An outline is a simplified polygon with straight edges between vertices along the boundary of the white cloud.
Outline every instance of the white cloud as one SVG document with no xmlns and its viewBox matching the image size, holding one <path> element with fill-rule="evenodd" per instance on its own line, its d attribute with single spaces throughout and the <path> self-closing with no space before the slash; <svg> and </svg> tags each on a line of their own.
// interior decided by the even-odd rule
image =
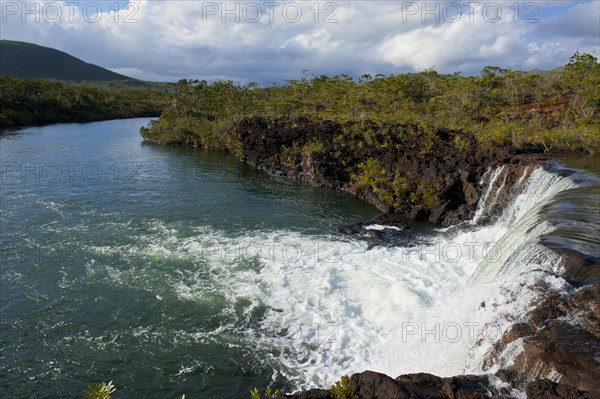
<svg viewBox="0 0 600 399">
<path fill-rule="evenodd" d="M 463 2 L 349 1 L 297 2 L 291 5 L 274 7 L 266 1 L 227 2 L 225 13 L 222 2 L 134 0 L 124 9 L 109 11 L 109 6 L 104 6 L 98 22 L 92 23 L 93 12 L 83 16 L 84 0 L 78 9 L 59 1 L 47 0 L 27 3 L 26 7 L 50 10 L 49 4 L 62 6 L 62 18 L 52 23 L 41 11 L 39 23 L 33 15 L 11 14 L 12 6 L 24 7 L 22 2 L 1 0 L 2 16 L 0 35 L 3 39 L 22 40 L 60 49 L 85 60 L 138 78 L 160 80 L 230 78 L 236 80 L 266 82 L 297 78 L 304 68 L 315 74 L 398 73 L 433 67 L 442 72 L 476 73 L 486 65 L 508 66 L 516 69 L 549 68 L 564 64 L 575 50 L 591 51 L 600 46 L 596 32 L 600 29 L 598 1 L 580 4 L 567 1 L 538 2 L 540 23 L 515 22 L 510 6 L 515 3 L 481 0 L 478 8 L 470 10 L 463 6 L 464 14 L 456 21 L 456 7 L 447 5 Z M 492 4 L 503 4 L 501 19 L 492 24 L 496 12 Z M 74 12 L 74 20 L 68 20 L 69 12 Z"/>
</svg>

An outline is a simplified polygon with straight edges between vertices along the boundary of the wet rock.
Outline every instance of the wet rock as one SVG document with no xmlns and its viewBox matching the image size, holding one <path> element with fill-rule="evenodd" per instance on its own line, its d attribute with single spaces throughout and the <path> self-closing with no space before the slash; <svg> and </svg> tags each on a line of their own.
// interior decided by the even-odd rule
<svg viewBox="0 0 600 399">
<path fill-rule="evenodd" d="M 353 237 L 367 241 L 368 249 L 380 246 L 383 247 L 394 247 L 401 246 L 410 248 L 420 244 L 425 243 L 427 239 L 423 233 L 419 233 L 414 230 L 406 220 L 398 215 L 390 214 L 384 214 L 365 222 L 360 222 L 344 226 L 338 228 L 339 232 Z"/>
<path fill-rule="evenodd" d="M 511 389 L 503 381 L 492 383 L 487 375 L 466 375 L 444 378 L 426 373 L 407 374 L 392 378 L 384 374 L 372 371 L 366 371 L 350 376 L 352 394 L 355 399 L 489 399 L 490 397 L 498 399 L 513 399 L 520 397 L 519 393 Z M 596 393 L 582 390 L 568 384 L 554 382 L 547 379 L 540 379 L 529 382 L 526 386 L 527 399 L 572 399 L 579 398 L 590 399 L 599 397 Z M 313 389 L 298 394 L 286 395 L 285 398 L 302 399 L 333 399 L 334 397 L 329 390 L 319 389 Z"/>
<path fill-rule="evenodd" d="M 577 388 L 561 383 L 557 383 L 546 379 L 544 380 L 537 380 L 532 382 L 527 385 L 526 389 L 527 399 L 568 399 L 587 398 L 591 399 L 593 397 L 587 392 L 578 390 Z"/>
<path fill-rule="evenodd" d="M 577 314 L 577 318 L 579 325 L 583 327 L 597 338 L 600 339 L 600 285 L 590 285 L 577 290 L 570 298 L 570 302 L 573 308 L 568 311 L 572 314 Z"/>
<path fill-rule="evenodd" d="M 506 399 L 514 397 L 490 384 L 487 376 L 466 375 L 447 378 L 443 378 L 424 373 L 401 375 L 394 379 L 384 374 L 372 371 L 365 371 L 350 376 L 353 398 L 358 399 L 488 399 L 491 395 L 495 398 Z M 296 395 L 290 395 L 286 397 L 297 399 L 304 398 L 330 398 L 324 390 L 312 390 Z M 300 396 L 305 394 L 314 396 Z"/>
<path fill-rule="evenodd" d="M 522 389 L 530 382 L 537 379 L 550 379 L 571 385 L 579 390 L 592 392 L 600 398 L 600 389 L 597 382 L 600 375 L 600 302 L 600 285 L 590 285 L 567 292 L 549 295 L 525 316 L 525 322 L 516 324 L 504 334 L 489 353 L 484 362 L 488 367 L 498 363 L 502 352 L 512 343 L 520 340 L 523 349 L 515 358 L 512 364 L 499 372 L 498 376 L 507 380 L 517 387 Z"/>
<path fill-rule="evenodd" d="M 521 378 L 552 378 L 586 391 L 593 391 L 600 395 L 600 388 L 598 384 L 598 376 L 600 376 L 600 365 L 597 360 L 600 355 L 600 340 L 584 329 L 554 319 L 533 335 L 523 339 L 523 350 L 516 358 L 512 367 L 520 374 Z"/>
<path fill-rule="evenodd" d="M 445 220 L 444 218 L 447 214 L 449 210 L 450 203 L 449 199 L 443 203 L 438 205 L 433 208 L 430 215 L 429 220 L 434 223 L 439 224 Z"/>
<path fill-rule="evenodd" d="M 296 399 L 336 399 L 329 390 L 321 389 L 313 389 L 294 395 L 287 395 L 283 397 L 289 398 Z"/>
<path fill-rule="evenodd" d="M 371 203 L 383 212 L 392 212 L 403 215 L 415 220 L 428 220 L 444 226 L 450 226 L 470 218 L 474 214 L 480 195 L 480 189 L 477 185 L 487 168 L 510 163 L 507 181 L 525 165 L 533 162 L 531 156 L 517 154 L 517 150 L 504 146 L 479 149 L 477 140 L 471 134 L 448 130 L 438 130 L 426 140 L 422 140 L 423 133 L 419 127 L 406 124 L 385 124 L 362 120 L 360 128 L 355 125 L 359 122 L 336 123 L 329 121 L 316 121 L 303 118 L 271 120 L 267 118 L 254 117 L 241 120 L 236 127 L 240 138 L 242 159 L 256 168 L 272 174 L 306 181 L 314 185 L 345 190 Z M 404 201 L 394 209 L 391 203 L 383 201 L 369 188 L 357 188 L 352 182 L 352 175 L 360 172 L 359 165 L 367 159 L 377 159 L 388 173 L 387 179 L 391 181 L 398 175 L 406 179 L 408 194 L 415 194 L 414 198 Z M 365 143 L 365 135 L 367 131 L 371 132 L 368 139 L 375 144 L 353 147 L 347 142 L 340 144 L 339 139 Z M 303 146 L 317 140 L 322 145 L 321 149 L 302 151 Z M 463 150 L 457 149 L 453 144 L 456 137 L 466 144 Z"/>
<path fill-rule="evenodd" d="M 480 198 L 480 194 L 479 191 L 474 183 L 468 182 L 465 184 L 463 180 L 464 188 L 464 194 L 467 205 L 474 207 L 476 206 Z"/>
<path fill-rule="evenodd" d="M 339 227 L 338 231 L 345 234 L 356 236 L 364 236 L 373 231 L 377 231 L 376 228 L 381 228 L 385 230 L 399 231 L 404 230 L 410 230 L 411 228 L 406 221 L 392 216 L 388 214 L 384 214 L 376 217 L 365 222 L 360 222 Z"/>
<path fill-rule="evenodd" d="M 396 380 L 405 384 L 420 398 L 459 398 L 478 399 L 489 398 L 489 394 L 492 393 L 497 397 L 504 397 L 495 388 L 490 387 L 489 380 L 487 376 L 466 375 L 447 378 L 441 378 L 430 374 L 422 373 L 417 374 L 410 374 L 397 377 Z"/>
<path fill-rule="evenodd" d="M 562 275 L 569 283 L 579 286 L 593 284 L 600 284 L 600 259 L 596 258 L 583 256 L 572 252 L 557 251 L 565 256 L 565 258 L 563 265 L 564 269 L 565 269 Z M 545 243 L 542 238 L 542 243 Z"/>
<path fill-rule="evenodd" d="M 350 377 L 353 393 L 357 398 L 372 399 L 403 399 L 411 397 L 411 391 L 403 384 L 386 375 L 371 371 L 366 371 L 361 373 L 355 374 Z"/>
<path fill-rule="evenodd" d="M 428 219 L 430 212 L 430 211 L 423 206 L 414 206 L 410 208 L 410 211 L 406 212 L 407 216 L 412 219 L 418 221 L 423 221 Z"/>
</svg>

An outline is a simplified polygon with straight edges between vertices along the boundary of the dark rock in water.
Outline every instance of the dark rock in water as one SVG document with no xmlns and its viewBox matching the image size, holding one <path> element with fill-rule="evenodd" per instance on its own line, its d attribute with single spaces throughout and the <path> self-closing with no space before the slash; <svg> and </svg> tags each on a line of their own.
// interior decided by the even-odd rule
<svg viewBox="0 0 600 399">
<path fill-rule="evenodd" d="M 515 359 L 511 368 L 515 370 L 519 380 L 527 377 L 556 378 L 560 375 L 560 381 L 586 390 L 593 391 L 600 397 L 600 388 L 598 384 L 598 376 L 600 376 L 600 365 L 597 360 L 600 355 L 600 342 L 597 337 L 585 330 L 557 320 L 553 320 L 545 324 L 543 328 L 534 334 L 523 339 L 523 350 Z"/>
<path fill-rule="evenodd" d="M 441 223 L 443 219 L 443 216 L 447 214 L 449 210 L 450 205 L 451 205 L 449 200 L 448 200 L 443 203 L 438 205 L 433 208 L 430 215 L 429 220 L 434 223 Z"/>
<path fill-rule="evenodd" d="M 368 250 L 378 246 L 391 247 L 400 246 L 411 247 L 423 242 L 422 235 L 414 231 L 407 222 L 397 215 L 389 214 L 384 214 L 365 222 L 360 222 L 338 228 L 338 232 L 368 241 Z"/>
<path fill-rule="evenodd" d="M 427 220 L 430 212 L 424 206 L 418 205 L 420 206 L 413 206 L 407 214 L 408 217 L 414 220 L 421 221 Z"/>
<path fill-rule="evenodd" d="M 592 396 L 587 392 L 581 391 L 576 388 L 566 384 L 558 383 L 546 379 L 544 380 L 537 380 L 532 382 L 527 385 L 526 389 L 527 399 L 558 399 L 597 398 L 597 396 Z"/>
<path fill-rule="evenodd" d="M 509 397 L 490 386 L 489 380 L 487 376 L 466 375 L 447 378 L 441 378 L 430 374 L 422 373 L 417 374 L 410 374 L 397 377 L 396 380 L 405 384 L 410 387 L 417 397 L 428 398 L 463 398 L 467 399 L 484 398 L 488 398 L 490 392 L 496 397 Z"/>
<path fill-rule="evenodd" d="M 285 398 L 302 399 L 336 399 L 329 390 L 321 389 L 311 389 L 296 395 L 286 395 Z"/>
<path fill-rule="evenodd" d="M 515 397 L 510 390 L 497 384 L 492 384 L 487 375 L 466 375 L 444 378 L 425 373 L 409 374 L 399 376 L 394 379 L 384 374 L 371 371 L 354 374 L 350 378 L 353 397 L 357 399 L 487 399 L 491 397 L 499 399 L 511 399 Z M 559 383 L 546 379 L 531 381 L 526 387 L 527 399 L 598 399 L 597 395 L 587 391 L 583 391 L 564 383 Z M 335 399 L 329 390 L 319 389 L 313 389 L 294 395 L 286 395 L 285 398 L 302 399 Z"/>
<path fill-rule="evenodd" d="M 407 222 L 395 216 L 388 214 L 383 214 L 365 222 L 360 222 L 341 227 L 337 230 L 345 234 L 359 236 L 367 234 L 370 231 L 375 231 L 372 229 L 370 230 L 366 228 L 371 225 L 377 225 L 387 227 L 385 230 L 391 230 L 398 231 L 411 229 Z"/>
<path fill-rule="evenodd" d="M 600 262 L 599 258 L 582 256 L 572 252 L 559 251 L 558 252 L 563 253 L 565 259 L 563 266 L 565 270 L 562 274 L 562 277 L 570 283 L 578 286 L 592 284 L 600 284 Z M 543 238 L 541 243 L 545 244 Z"/>
<path fill-rule="evenodd" d="M 522 339 L 523 351 L 518 354 L 510 366 L 500 371 L 498 375 L 517 387 L 523 388 L 531 380 L 551 378 L 585 391 L 593 393 L 600 398 L 600 386 L 597 381 L 600 374 L 600 303 L 600 285 L 591 285 L 578 289 L 569 295 L 565 294 L 556 294 L 548 296 L 525 316 L 526 322 L 513 325 L 495 345 L 488 355 L 486 361 L 489 366 L 496 364 L 503 351 L 513 342 Z"/>
<path fill-rule="evenodd" d="M 403 384 L 384 374 L 371 371 L 367 371 L 352 375 L 350 379 L 354 396 L 366 399 L 386 398 L 393 399 L 398 399 L 409 398 L 411 394 L 411 390 Z"/>
<path fill-rule="evenodd" d="M 497 388 L 490 383 L 487 376 L 466 375 L 447 378 L 438 377 L 434 375 L 423 373 L 402 375 L 394 379 L 384 374 L 371 371 L 365 371 L 351 376 L 350 380 L 352 388 L 352 394 L 355 399 L 479 399 L 487 399 L 491 396 L 495 398 L 505 399 L 513 398 L 504 388 Z M 306 398 L 325 399 L 334 398 L 328 391 L 320 390 L 311 390 L 295 395 L 289 395 L 285 397 L 297 399 Z"/>
</svg>

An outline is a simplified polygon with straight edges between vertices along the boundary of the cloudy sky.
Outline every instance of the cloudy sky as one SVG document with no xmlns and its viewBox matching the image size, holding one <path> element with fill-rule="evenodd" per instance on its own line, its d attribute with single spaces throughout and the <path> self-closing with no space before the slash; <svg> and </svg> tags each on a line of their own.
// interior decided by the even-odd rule
<svg viewBox="0 0 600 399">
<path fill-rule="evenodd" d="M 600 45 L 600 0 L 496 1 L 485 0 L 407 1 L 391 0 L 369 1 L 268 0 L 248 1 L 145 0 L 125 1 L 0 1 L 1 21 L 0 35 L 2 39 L 26 41 L 62 50 L 84 60 L 139 79 L 162 81 L 175 81 L 181 78 L 216 79 L 231 79 L 242 82 L 255 81 L 262 84 L 299 78 L 305 69 L 312 75 L 348 74 L 353 76 L 410 72 L 431 68 L 444 73 L 477 74 L 486 64 L 525 70 L 553 68 L 565 64 L 575 51 L 599 53 Z"/>
</svg>

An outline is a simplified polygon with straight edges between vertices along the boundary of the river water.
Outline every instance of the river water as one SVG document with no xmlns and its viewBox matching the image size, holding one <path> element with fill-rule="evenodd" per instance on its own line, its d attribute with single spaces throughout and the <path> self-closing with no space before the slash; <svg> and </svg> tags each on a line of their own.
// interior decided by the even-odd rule
<svg viewBox="0 0 600 399">
<path fill-rule="evenodd" d="M 576 182 L 541 170 L 534 173 L 536 180 L 508 216 L 487 227 L 472 226 L 451 230 L 433 230 L 417 245 L 408 242 L 405 248 L 367 250 L 367 244 L 338 235 L 336 227 L 376 216 L 375 208 L 346 194 L 265 175 L 225 154 L 142 143 L 138 130 L 150 119 L 134 119 L 83 124 L 68 124 L 20 130 L 0 137 L 2 172 L 0 197 L 2 269 L 0 283 L 0 383 L 5 397 L 23 398 L 80 397 L 87 386 L 112 380 L 118 390 L 114 397 L 143 398 L 249 397 L 250 388 L 271 386 L 288 390 L 332 384 L 342 374 L 370 369 L 393 374 L 422 371 L 445 375 L 483 371 L 481 360 L 488 348 L 534 302 L 536 281 L 543 278 L 558 291 L 567 283 L 542 271 L 559 268 L 561 259 L 549 250 L 527 247 L 536 254 L 514 267 L 490 267 L 489 250 L 511 232 L 511 226 L 554 195 L 577 187 Z M 523 242 L 548 235 L 552 227 L 543 222 L 512 235 Z M 522 274 L 534 262 L 539 272 Z M 515 256 L 499 256 L 503 263 Z M 485 276 L 474 283 L 473 276 Z"/>
</svg>

